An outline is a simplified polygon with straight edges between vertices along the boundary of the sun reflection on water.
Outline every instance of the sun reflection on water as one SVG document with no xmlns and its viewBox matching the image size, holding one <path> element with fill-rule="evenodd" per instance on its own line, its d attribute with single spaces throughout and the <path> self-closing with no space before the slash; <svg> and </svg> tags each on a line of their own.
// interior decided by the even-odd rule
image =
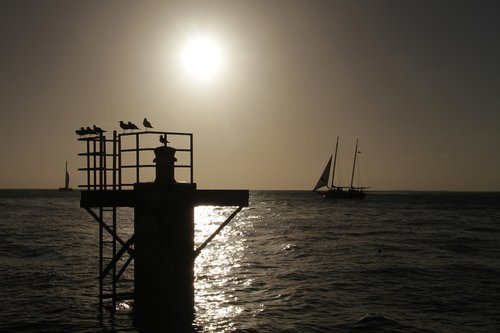
<svg viewBox="0 0 500 333">
<path fill-rule="evenodd" d="M 201 252 L 195 261 L 194 269 L 195 277 L 195 306 L 196 314 L 195 325 L 203 327 L 203 331 L 227 331 L 234 328 L 235 318 L 246 309 L 235 295 L 234 291 L 246 288 L 252 284 L 252 280 L 245 275 L 245 267 L 242 267 L 245 258 L 246 240 L 240 228 L 231 227 L 236 223 L 246 223 L 237 217 L 229 223 Z M 235 207 L 223 207 L 203 206 L 195 208 L 195 247 L 199 247 L 226 219 L 234 211 Z"/>
</svg>

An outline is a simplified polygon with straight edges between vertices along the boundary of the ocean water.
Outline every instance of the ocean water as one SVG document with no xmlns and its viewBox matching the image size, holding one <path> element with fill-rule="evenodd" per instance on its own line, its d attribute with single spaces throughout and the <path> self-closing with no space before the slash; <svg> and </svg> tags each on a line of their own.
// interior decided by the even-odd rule
<svg viewBox="0 0 500 333">
<path fill-rule="evenodd" d="M 250 193 L 250 207 L 243 210 L 202 252 L 195 262 L 195 319 L 193 325 L 196 332 L 500 332 L 500 193 L 369 192 L 364 200 L 346 201 L 327 200 L 311 192 L 257 191 Z M 79 207 L 79 192 L 67 193 L 49 190 L 0 190 L 0 332 L 134 332 L 131 304 L 121 303 L 116 311 L 98 311 L 98 225 L 87 212 Z M 235 208 L 219 207 L 197 207 L 195 244 L 200 245 Z M 123 208 L 119 211 L 123 234 L 132 232 L 132 210 Z M 134 274 L 128 271 L 123 278 L 131 280 Z"/>
</svg>

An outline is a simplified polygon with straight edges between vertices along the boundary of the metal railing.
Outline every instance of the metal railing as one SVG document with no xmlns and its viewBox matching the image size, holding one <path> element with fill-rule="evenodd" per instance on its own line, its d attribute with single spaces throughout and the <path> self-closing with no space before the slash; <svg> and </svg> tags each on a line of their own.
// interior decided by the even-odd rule
<svg viewBox="0 0 500 333">
<path fill-rule="evenodd" d="M 171 140 L 175 145 L 176 152 L 180 153 L 180 162 L 174 165 L 175 170 L 180 169 L 188 169 L 188 178 L 180 180 L 194 183 L 193 166 L 193 137 L 192 133 L 153 131 L 134 132 L 117 134 L 114 130 L 110 140 L 105 134 L 85 136 L 78 139 L 86 144 L 86 151 L 77 155 L 85 157 L 85 166 L 77 169 L 86 173 L 86 184 L 78 185 L 78 187 L 87 190 L 112 190 L 131 189 L 135 183 L 151 181 L 151 172 L 149 180 L 145 178 L 143 170 L 156 168 L 152 158 L 156 147 L 152 142 L 152 136 L 163 136 L 164 140 L 160 145 L 168 145 Z M 125 175 L 128 170 L 133 170 L 133 176 Z M 147 156 L 151 158 L 147 163 L 145 160 Z"/>
</svg>

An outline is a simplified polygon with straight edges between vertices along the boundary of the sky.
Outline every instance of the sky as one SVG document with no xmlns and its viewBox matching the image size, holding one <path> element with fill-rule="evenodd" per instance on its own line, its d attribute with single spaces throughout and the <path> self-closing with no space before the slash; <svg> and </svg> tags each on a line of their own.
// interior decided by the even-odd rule
<svg viewBox="0 0 500 333">
<path fill-rule="evenodd" d="M 236 188 L 282 190 L 309 190 L 313 188 L 335 147 L 335 138 L 340 137 L 336 185 L 348 185 L 356 139 L 359 139 L 359 168 L 358 185 L 369 186 L 373 190 L 423 190 L 500 191 L 500 4 L 496 1 L 389 1 L 385 0 L 321 1 L 268 0 L 256 1 L 1 1 L 0 20 L 0 146 L 3 158 L 0 164 L 0 188 L 56 188 L 64 185 L 64 161 L 68 161 L 72 188 L 84 183 L 83 173 L 76 170 L 86 162 L 77 154 L 85 150 L 74 131 L 80 127 L 96 125 L 108 131 L 119 130 L 119 119 L 140 124 L 146 116 L 157 130 L 194 133 L 194 179 L 199 188 Z M 219 72 L 210 82 L 198 82 L 184 73 L 178 57 L 183 46 L 193 35 L 210 35 L 217 41 L 224 59 Z"/>
</svg>

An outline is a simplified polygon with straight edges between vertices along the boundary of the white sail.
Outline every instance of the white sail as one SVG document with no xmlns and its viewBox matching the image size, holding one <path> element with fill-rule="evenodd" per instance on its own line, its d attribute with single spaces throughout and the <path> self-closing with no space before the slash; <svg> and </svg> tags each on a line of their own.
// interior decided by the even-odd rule
<svg viewBox="0 0 500 333">
<path fill-rule="evenodd" d="M 322 174 L 313 190 L 314 191 L 315 191 L 320 188 L 328 185 L 328 182 L 331 165 L 332 160 L 332 156 L 330 156 L 330 158 Z"/>
</svg>

